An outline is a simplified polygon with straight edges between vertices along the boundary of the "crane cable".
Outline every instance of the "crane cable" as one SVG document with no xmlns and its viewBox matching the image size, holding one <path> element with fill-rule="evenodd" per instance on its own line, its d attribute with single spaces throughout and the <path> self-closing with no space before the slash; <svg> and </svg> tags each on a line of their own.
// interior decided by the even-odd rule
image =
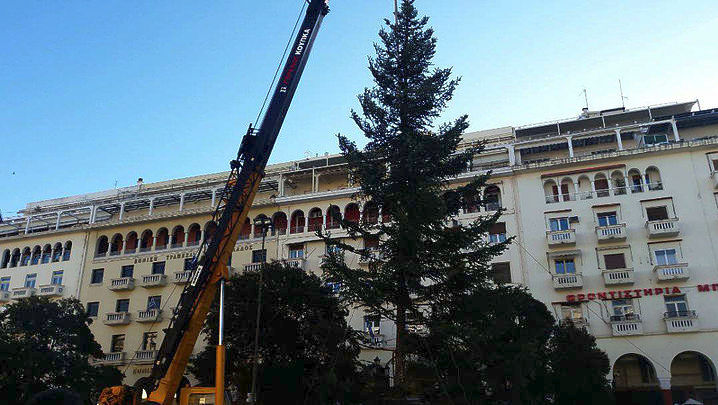
<svg viewBox="0 0 718 405">
<path fill-rule="evenodd" d="M 299 13 L 284 50 L 276 69 L 272 80 L 270 84 L 261 107 L 256 118 L 255 122 L 253 127 L 257 128 L 256 127 L 269 97 L 275 82 L 280 69 L 281 69 L 289 47 L 296 32 L 297 27 L 301 19 L 302 13 L 303 13 L 307 3 L 306 0 L 302 2 L 302 6 Z"/>
</svg>

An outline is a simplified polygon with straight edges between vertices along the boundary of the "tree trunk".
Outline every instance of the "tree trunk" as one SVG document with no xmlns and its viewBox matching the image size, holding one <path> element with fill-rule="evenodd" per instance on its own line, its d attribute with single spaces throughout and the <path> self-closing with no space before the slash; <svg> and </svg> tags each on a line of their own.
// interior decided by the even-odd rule
<svg viewBox="0 0 718 405">
<path fill-rule="evenodd" d="M 400 386 L 404 384 L 406 373 L 406 366 L 405 362 L 406 352 L 405 346 L 406 326 L 406 310 L 405 305 L 401 304 L 397 306 L 396 313 L 396 345 L 394 355 L 394 378 L 395 386 Z"/>
</svg>

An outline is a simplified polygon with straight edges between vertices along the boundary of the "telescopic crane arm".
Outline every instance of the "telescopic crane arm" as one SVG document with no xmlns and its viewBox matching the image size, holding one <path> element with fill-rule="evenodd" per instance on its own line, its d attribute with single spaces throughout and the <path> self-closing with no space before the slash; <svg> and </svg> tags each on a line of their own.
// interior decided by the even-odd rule
<svg viewBox="0 0 718 405">
<path fill-rule="evenodd" d="M 195 258 L 190 280 L 185 286 L 155 360 L 151 374 L 154 384 L 153 390 L 148 397 L 149 401 L 164 405 L 170 405 L 178 389 L 190 356 L 216 294 L 219 281 L 228 278 L 227 265 L 264 174 L 264 170 L 285 118 L 323 18 L 329 10 L 327 0 L 311 0 L 262 121 L 258 129 L 250 127 L 242 140 L 236 159 L 231 161 L 231 171 L 220 198 L 213 219 L 217 225 L 215 235 L 207 235 Z M 123 396 L 118 387 L 112 387 L 116 391 L 114 395 L 104 392 L 99 403 L 110 405 L 127 403 L 120 400 L 108 400 Z"/>
</svg>

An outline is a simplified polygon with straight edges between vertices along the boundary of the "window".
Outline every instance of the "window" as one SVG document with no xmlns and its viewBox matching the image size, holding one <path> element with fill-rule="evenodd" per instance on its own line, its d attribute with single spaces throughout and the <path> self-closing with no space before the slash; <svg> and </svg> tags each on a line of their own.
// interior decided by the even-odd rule
<svg viewBox="0 0 718 405">
<path fill-rule="evenodd" d="M 161 309 L 161 296 L 149 296 L 147 300 L 147 310 L 157 309 Z"/>
<path fill-rule="evenodd" d="M 664 300 L 666 307 L 666 315 L 669 317 L 675 317 L 688 316 L 689 312 L 686 300 L 684 295 L 676 295 L 674 296 L 664 296 Z"/>
<path fill-rule="evenodd" d="M 27 288 L 34 288 L 36 283 L 36 279 L 37 275 L 34 273 L 30 274 L 27 274 L 25 280 L 25 284 L 23 285 Z"/>
<path fill-rule="evenodd" d="M 302 244 L 296 244 L 292 245 L 289 245 L 289 257 L 290 259 L 303 258 L 304 256 L 304 245 Z"/>
<path fill-rule="evenodd" d="M 493 282 L 499 284 L 511 283 L 511 279 L 510 262 L 505 262 L 503 263 L 494 263 L 491 265 Z"/>
<path fill-rule="evenodd" d="M 259 250 L 253 250 L 252 253 L 252 263 L 262 263 L 266 262 L 266 249 L 261 249 Z"/>
<path fill-rule="evenodd" d="M 156 262 L 152 264 L 152 273 L 150 273 L 154 275 L 157 274 L 165 274 L 165 266 L 166 262 L 162 261 L 164 262 Z"/>
<path fill-rule="evenodd" d="M 632 175 L 631 175 L 630 179 L 632 186 L 631 188 L 634 193 L 638 192 L 642 192 L 642 179 L 640 175 L 638 174 L 634 174 Z"/>
<path fill-rule="evenodd" d="M 605 265 L 606 270 L 621 269 L 626 268 L 626 264 L 625 257 L 623 253 L 619 253 L 617 254 L 608 254 L 604 255 L 604 259 Z"/>
<path fill-rule="evenodd" d="M 326 253 L 327 255 L 331 254 L 340 255 L 343 253 L 343 249 L 340 246 L 336 245 L 326 245 L 325 250 L 326 248 Z"/>
<path fill-rule="evenodd" d="M 0 291 L 9 291 L 10 279 L 12 278 L 8 277 L 3 277 L 1 278 L 0 279 Z"/>
<path fill-rule="evenodd" d="M 125 337 L 124 333 L 119 335 L 113 335 L 111 339 L 111 346 L 110 350 L 112 353 L 123 352 L 124 350 Z"/>
<path fill-rule="evenodd" d="M 712 163 L 711 171 L 714 172 L 718 171 L 718 159 L 713 158 L 712 160 L 711 158 L 711 165 Z"/>
<path fill-rule="evenodd" d="M 64 272 L 61 270 L 57 271 L 52 272 L 51 284 L 54 285 L 62 285 L 63 275 Z"/>
<path fill-rule="evenodd" d="M 133 277 L 134 265 L 124 265 L 126 266 L 122 266 L 121 271 L 120 277 L 129 277 L 129 278 Z"/>
<path fill-rule="evenodd" d="M 364 239 L 364 248 L 367 249 L 378 249 L 379 247 L 379 240 L 378 236 L 374 235 L 370 235 L 372 236 L 365 236 Z"/>
<path fill-rule="evenodd" d="M 506 227 L 505 223 L 495 223 L 489 231 L 489 243 L 498 243 L 506 241 Z"/>
<path fill-rule="evenodd" d="M 613 314 L 611 318 L 613 320 L 627 320 L 636 319 L 637 317 L 634 312 L 633 301 L 630 299 L 618 299 L 618 300 L 612 300 Z"/>
<path fill-rule="evenodd" d="M 659 207 L 650 207 L 646 208 L 646 213 L 648 221 L 664 220 L 668 219 L 668 211 L 666 206 L 661 206 Z"/>
<path fill-rule="evenodd" d="M 561 218 L 553 218 L 549 219 L 550 230 L 553 231 L 569 230 L 569 224 L 568 219 L 567 217 L 563 217 Z"/>
<path fill-rule="evenodd" d="M 381 317 L 378 315 L 365 315 L 364 318 L 364 331 L 368 333 L 373 337 L 381 333 L 380 327 Z"/>
<path fill-rule="evenodd" d="M 93 269 L 91 273 L 91 284 L 99 284 L 103 282 L 104 271 L 105 270 L 101 268 L 99 269 Z"/>
<path fill-rule="evenodd" d="M 340 292 L 342 284 L 339 282 L 328 282 L 325 284 L 332 294 L 337 294 Z"/>
<path fill-rule="evenodd" d="M 617 220 L 617 216 L 616 212 L 603 212 L 597 214 L 598 224 L 603 227 L 611 225 L 615 225 L 619 222 Z"/>
<path fill-rule="evenodd" d="M 142 345 L 142 351 L 152 351 L 157 350 L 157 338 L 158 332 L 154 331 L 155 332 L 146 332 L 143 334 Z"/>
<path fill-rule="evenodd" d="M 555 270 L 556 274 L 575 274 L 576 272 L 575 266 L 574 259 L 571 258 L 567 259 L 555 259 Z"/>
<path fill-rule="evenodd" d="M 192 270 L 194 258 L 188 258 L 184 260 L 184 264 L 183 269 L 186 271 Z"/>
<path fill-rule="evenodd" d="M 96 317 L 98 316 L 99 308 L 99 302 L 88 302 L 86 311 L 88 316 L 92 317 Z"/>
<path fill-rule="evenodd" d="M 663 249 L 661 250 L 655 250 L 654 253 L 656 260 L 656 265 L 669 265 L 677 263 L 676 254 L 676 249 Z"/>
<path fill-rule="evenodd" d="M 573 321 L 583 321 L 583 316 L 582 307 L 579 305 L 561 305 L 561 315 L 563 319 Z"/>
<path fill-rule="evenodd" d="M 129 312 L 129 299 L 119 299 L 116 301 L 116 305 L 115 312 Z"/>
<path fill-rule="evenodd" d="M 668 143 L 668 140 L 666 134 L 647 134 L 643 136 L 644 142 L 644 144 L 647 146 L 662 144 Z"/>
</svg>

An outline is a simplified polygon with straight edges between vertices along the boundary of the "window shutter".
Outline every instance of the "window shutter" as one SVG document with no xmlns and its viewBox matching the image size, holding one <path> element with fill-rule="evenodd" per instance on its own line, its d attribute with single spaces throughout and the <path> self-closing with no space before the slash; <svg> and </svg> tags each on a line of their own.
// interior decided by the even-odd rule
<svg viewBox="0 0 718 405">
<path fill-rule="evenodd" d="M 604 255 L 605 265 L 607 270 L 615 269 L 619 269 L 626 268 L 625 258 L 623 253 L 619 254 L 610 254 Z"/>
<path fill-rule="evenodd" d="M 489 234 L 505 234 L 506 232 L 506 227 L 505 223 L 501 222 L 498 222 L 493 225 L 492 226 L 489 231 Z"/>
</svg>

